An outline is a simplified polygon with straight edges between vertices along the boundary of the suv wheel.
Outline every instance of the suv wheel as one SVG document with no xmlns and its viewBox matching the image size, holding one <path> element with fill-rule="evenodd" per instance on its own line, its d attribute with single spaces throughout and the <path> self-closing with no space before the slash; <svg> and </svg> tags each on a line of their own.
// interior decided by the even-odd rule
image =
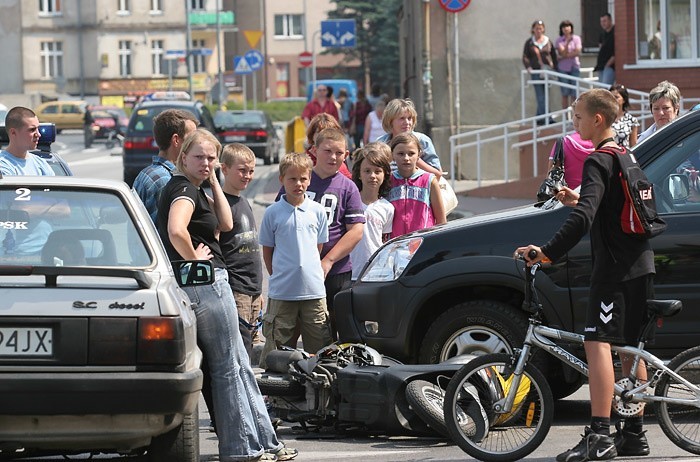
<svg viewBox="0 0 700 462">
<path fill-rule="evenodd" d="M 148 460 L 152 462 L 159 462 L 163 461 L 176 462 L 199 462 L 199 432 L 198 417 L 199 419 L 198 407 L 195 407 L 194 413 L 184 416 L 183 422 L 177 427 L 170 431 L 153 439 L 148 450 Z"/>
<path fill-rule="evenodd" d="M 272 153 L 268 150 L 266 150 L 264 160 L 264 165 L 270 165 L 273 163 L 274 157 Z"/>
<path fill-rule="evenodd" d="M 527 327 L 527 319 L 515 311 L 513 307 L 504 303 L 492 301 L 481 300 L 461 303 L 449 309 L 437 318 L 428 329 L 420 349 L 419 358 L 420 363 L 438 363 L 458 355 L 468 354 L 481 355 L 489 353 L 512 353 L 514 347 L 521 347 Z"/>
</svg>

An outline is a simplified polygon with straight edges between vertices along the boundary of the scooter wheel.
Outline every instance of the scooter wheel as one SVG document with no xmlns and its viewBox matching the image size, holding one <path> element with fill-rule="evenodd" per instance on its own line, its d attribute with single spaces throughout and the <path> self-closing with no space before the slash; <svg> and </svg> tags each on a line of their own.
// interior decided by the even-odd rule
<svg viewBox="0 0 700 462">
<path fill-rule="evenodd" d="M 261 393 L 262 394 L 272 396 L 302 396 L 306 393 L 303 385 L 296 381 L 290 380 L 288 376 L 280 375 L 264 374 L 256 379 Z"/>
</svg>

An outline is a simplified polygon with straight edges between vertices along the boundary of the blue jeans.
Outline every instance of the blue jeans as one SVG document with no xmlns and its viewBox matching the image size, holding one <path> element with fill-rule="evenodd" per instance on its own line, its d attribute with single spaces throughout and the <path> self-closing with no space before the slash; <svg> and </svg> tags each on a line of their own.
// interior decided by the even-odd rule
<svg viewBox="0 0 700 462">
<path fill-rule="evenodd" d="M 615 72 L 614 68 L 605 66 L 602 71 L 599 71 L 599 82 L 609 85 L 612 85 L 615 81 Z"/>
<path fill-rule="evenodd" d="M 533 84 L 536 97 L 537 106 L 537 110 L 536 115 L 542 115 L 546 113 L 545 100 L 545 95 L 546 87 L 543 82 L 543 84 Z M 541 76 L 537 74 L 532 74 L 531 77 L 532 80 L 544 80 Z"/>
<path fill-rule="evenodd" d="M 561 87 L 561 92 L 562 96 L 570 96 L 576 99 L 576 89 Z M 575 77 L 580 77 L 580 68 L 576 67 L 572 67 L 571 71 L 565 71 L 559 70 L 559 72 Z M 568 84 L 575 85 L 574 81 L 572 80 L 561 77 L 559 78 L 560 82 Z"/>
<path fill-rule="evenodd" d="M 211 376 L 217 435 L 219 440 L 219 457 L 222 462 L 241 461 L 255 459 L 267 451 L 275 452 L 283 447 L 277 438 L 255 379 L 238 327 L 238 313 L 225 269 L 215 268 L 215 282 L 211 285 L 203 285 L 184 288 L 193 304 L 197 320 L 198 342 L 208 363 Z"/>
</svg>

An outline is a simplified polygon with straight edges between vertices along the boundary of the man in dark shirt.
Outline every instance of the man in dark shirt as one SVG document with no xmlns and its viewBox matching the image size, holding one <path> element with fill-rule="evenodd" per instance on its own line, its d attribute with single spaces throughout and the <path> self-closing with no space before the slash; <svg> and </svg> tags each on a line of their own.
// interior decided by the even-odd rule
<svg viewBox="0 0 700 462">
<path fill-rule="evenodd" d="M 611 86 L 615 81 L 615 60 L 614 25 L 610 14 L 606 12 L 600 19 L 600 23 L 603 30 L 600 36 L 599 43 L 599 52 L 596 67 L 593 69 L 598 72 L 600 82 Z"/>
<path fill-rule="evenodd" d="M 642 430 L 642 414 L 626 419 L 624 428 L 619 426 L 614 438 L 609 435 L 611 404 L 615 381 L 610 344 L 636 344 L 646 313 L 646 299 L 653 298 L 652 276 L 655 272 L 652 251 L 649 242 L 624 233 L 620 223 L 620 217 L 625 198 L 619 178 L 620 168 L 614 156 L 596 151 L 604 146 L 615 146 L 612 125 L 616 117 L 615 97 L 608 90 L 595 89 L 581 95 L 574 107 L 574 123 L 583 139 L 592 141 L 596 150 L 585 160 L 580 195 L 568 188 L 562 188 L 557 196 L 563 204 L 575 206 L 565 222 L 551 240 L 542 247 L 531 245 L 516 249 L 516 254 L 525 255 L 529 265 L 547 258 L 554 261 L 562 258 L 589 231 L 593 263 L 589 304 L 587 310 L 584 347 L 589 366 L 589 379 L 592 418 L 590 428 L 585 429 L 583 440 L 576 447 L 559 455 L 556 461 L 563 462 L 610 459 L 618 455 L 649 455 L 649 448 Z M 627 375 L 631 367 L 631 357 L 622 357 L 623 372 Z M 641 364 L 637 371 L 639 380 L 647 381 L 645 364 Z M 531 259 L 526 255 L 534 249 L 537 256 Z"/>
</svg>

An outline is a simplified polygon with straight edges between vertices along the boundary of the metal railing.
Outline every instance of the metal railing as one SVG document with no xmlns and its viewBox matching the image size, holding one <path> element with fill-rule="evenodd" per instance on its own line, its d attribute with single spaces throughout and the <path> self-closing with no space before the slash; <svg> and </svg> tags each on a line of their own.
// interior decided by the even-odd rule
<svg viewBox="0 0 700 462">
<path fill-rule="evenodd" d="M 541 143 L 553 140 L 573 131 L 570 108 L 549 112 L 549 88 L 554 87 L 575 89 L 577 97 L 584 92 L 593 88 L 609 88 L 609 86 L 598 82 L 596 77 L 592 77 L 592 67 L 580 70 L 585 77 L 575 77 L 548 70 L 533 70 L 531 74 L 524 69 L 521 73 L 521 119 L 452 135 L 449 139 L 450 145 L 450 169 L 453 186 L 456 180 L 465 179 L 476 180 L 479 188 L 484 177 L 484 163 L 489 161 L 491 173 L 499 169 L 495 167 L 502 162 L 502 179 L 493 175 L 489 178 L 506 182 L 519 178 L 511 176 L 509 155 L 516 149 L 532 146 L 533 177 L 538 176 L 538 149 Z M 630 103 L 630 113 L 640 121 L 639 134 L 649 126 L 652 118 L 649 108 L 648 93 L 628 88 Z M 546 115 L 525 117 L 526 88 L 531 85 L 544 85 Z M 463 173 L 461 166 L 468 160 L 475 164 L 475 172 L 468 176 Z M 681 100 L 681 112 L 688 109 L 700 99 L 696 98 L 686 98 Z M 546 125 L 537 125 L 538 120 L 556 118 L 554 123 Z M 502 152 L 502 159 L 497 159 L 497 152 Z M 559 81 L 560 76 L 572 83 Z M 532 74 L 539 75 L 541 79 L 533 79 Z M 484 158 L 484 152 L 489 152 L 488 156 Z"/>
</svg>

